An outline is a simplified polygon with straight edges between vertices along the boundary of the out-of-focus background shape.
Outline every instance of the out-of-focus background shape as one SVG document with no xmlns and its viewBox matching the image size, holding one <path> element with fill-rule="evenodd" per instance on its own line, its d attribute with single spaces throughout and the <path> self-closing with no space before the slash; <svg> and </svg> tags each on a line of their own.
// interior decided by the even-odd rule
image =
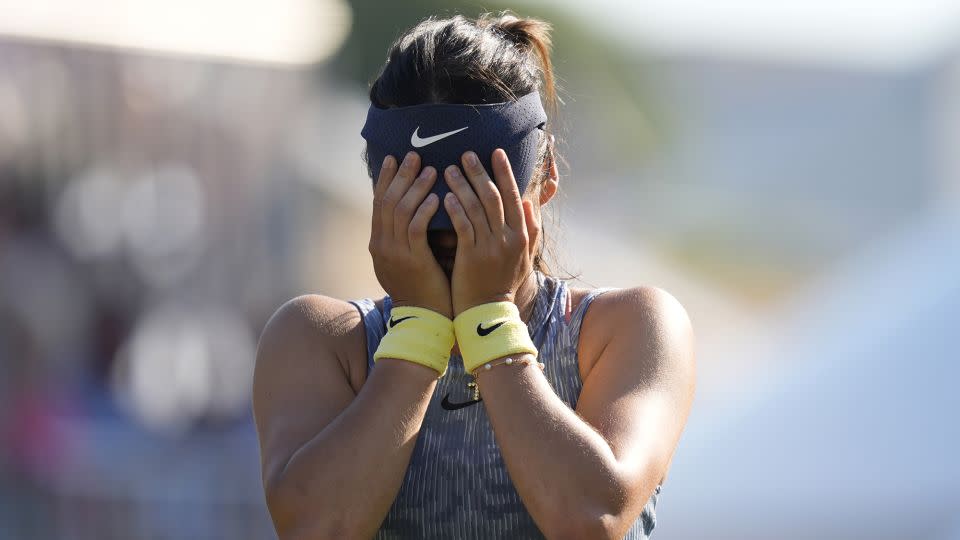
<svg viewBox="0 0 960 540">
<path fill-rule="evenodd" d="M 960 3 L 934 0 L 773 3 L 760 0 L 529 1 L 482 6 L 542 17 L 555 24 L 555 61 L 564 102 L 557 130 L 567 165 L 545 234 L 557 245 L 556 272 L 580 274 L 582 286 L 655 284 L 673 293 L 690 312 L 698 337 L 699 388 L 696 404 L 660 499 L 656 537 L 664 539 L 871 538 L 960 539 L 959 355 L 954 344 L 960 321 Z M 274 536 L 263 502 L 248 394 L 257 337 L 266 320 L 284 300 L 310 291 L 348 298 L 381 296 L 366 250 L 371 189 L 360 157 L 368 88 L 396 35 L 427 15 L 478 14 L 479 7 L 465 2 L 382 3 L 371 0 L 181 0 L 0 2 L 0 539 L 260 539 Z"/>
</svg>

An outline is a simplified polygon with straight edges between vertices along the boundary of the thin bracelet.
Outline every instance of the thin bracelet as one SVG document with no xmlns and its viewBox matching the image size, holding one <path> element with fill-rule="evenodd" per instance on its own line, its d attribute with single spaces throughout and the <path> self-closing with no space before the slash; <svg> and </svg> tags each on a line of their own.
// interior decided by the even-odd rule
<svg viewBox="0 0 960 540">
<path fill-rule="evenodd" d="M 531 365 L 534 361 L 529 357 L 525 357 L 515 360 L 511 357 L 509 357 L 497 362 L 488 362 L 475 369 L 471 374 L 476 378 L 477 373 L 482 370 L 487 371 L 491 370 L 493 367 L 501 365 L 509 365 L 518 364 L 526 366 Z M 545 370 L 545 363 L 537 361 L 536 364 L 541 370 Z"/>
</svg>

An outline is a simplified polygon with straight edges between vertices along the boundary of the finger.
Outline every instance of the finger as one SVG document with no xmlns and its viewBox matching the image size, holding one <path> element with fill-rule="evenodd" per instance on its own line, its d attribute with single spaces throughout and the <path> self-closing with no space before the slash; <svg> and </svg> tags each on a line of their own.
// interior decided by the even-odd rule
<svg viewBox="0 0 960 540">
<path fill-rule="evenodd" d="M 432 217 L 436 212 L 439 207 L 439 197 L 434 193 L 429 193 L 420 205 L 410 222 L 408 229 L 408 237 L 412 252 L 419 256 L 424 257 L 428 255 L 433 257 L 433 253 L 429 246 L 427 232 L 428 225 Z"/>
<path fill-rule="evenodd" d="M 467 215 L 463 206 L 460 202 L 455 193 L 450 192 L 445 196 L 444 203 L 458 237 L 458 252 L 461 247 L 474 246 L 476 242 L 474 227 Z"/>
<path fill-rule="evenodd" d="M 420 159 L 416 152 L 410 151 L 406 155 L 397 172 L 382 196 L 381 203 L 381 219 L 382 231 L 386 238 L 394 238 L 394 209 L 408 189 L 419 170 Z"/>
<path fill-rule="evenodd" d="M 531 256 L 535 255 L 541 230 L 541 226 L 534 211 L 533 202 L 525 200 L 522 201 L 524 218 L 524 225 L 528 240 L 528 251 Z"/>
<path fill-rule="evenodd" d="M 496 186 L 474 152 L 468 150 L 462 157 L 463 168 L 466 175 L 484 209 L 491 231 L 502 231 L 504 224 L 504 212 L 501 198 Z"/>
<path fill-rule="evenodd" d="M 386 155 L 383 161 L 379 172 L 377 181 L 374 187 L 374 196 L 376 197 L 382 195 L 390 183 L 398 166 L 396 158 L 391 155 Z"/>
<path fill-rule="evenodd" d="M 518 230 L 524 226 L 524 212 L 518 186 L 507 155 L 503 149 L 498 148 L 493 153 L 492 166 L 503 205 L 506 225 L 513 230 Z"/>
<path fill-rule="evenodd" d="M 456 195 L 457 201 L 465 216 L 471 222 L 473 229 L 475 235 L 483 235 L 488 236 L 492 233 L 482 204 L 466 179 L 456 165 L 450 165 L 445 172 L 446 180 L 452 192 Z"/>
<path fill-rule="evenodd" d="M 423 169 L 396 206 L 394 212 L 394 229 L 398 241 L 403 240 L 407 240 L 408 230 L 412 217 L 417 210 L 436 180 L 436 168 L 429 166 Z"/>
<path fill-rule="evenodd" d="M 392 155 L 387 155 L 382 163 L 374 189 L 372 220 L 372 231 L 379 231 L 381 221 L 382 201 L 382 195 L 390 183 L 396 173 L 397 164 L 396 159 Z"/>
</svg>

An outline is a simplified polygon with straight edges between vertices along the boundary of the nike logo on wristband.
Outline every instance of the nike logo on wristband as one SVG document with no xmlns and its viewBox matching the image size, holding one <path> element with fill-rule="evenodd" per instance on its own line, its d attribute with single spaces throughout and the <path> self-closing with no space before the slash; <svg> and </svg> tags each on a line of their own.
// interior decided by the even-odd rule
<svg viewBox="0 0 960 540">
<path fill-rule="evenodd" d="M 449 401 L 449 392 L 443 399 L 441 403 L 441 407 L 446 410 L 451 411 L 457 410 L 463 408 L 479 403 L 483 398 L 460 403 L 453 403 Z"/>
<path fill-rule="evenodd" d="M 416 318 L 416 316 L 406 316 L 396 320 L 391 317 L 389 321 L 389 327 L 392 328 L 401 322 L 407 320 L 407 319 Z"/>
<path fill-rule="evenodd" d="M 482 323 L 478 323 L 477 330 L 478 335 L 482 337 L 486 336 L 495 330 L 502 325 L 506 321 L 502 321 L 492 326 L 487 328 L 482 328 Z"/>
</svg>

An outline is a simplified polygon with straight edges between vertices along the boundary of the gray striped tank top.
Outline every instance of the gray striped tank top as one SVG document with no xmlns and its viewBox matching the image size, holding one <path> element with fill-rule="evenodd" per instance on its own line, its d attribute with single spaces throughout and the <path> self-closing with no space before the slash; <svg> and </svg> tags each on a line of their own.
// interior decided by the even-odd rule
<svg viewBox="0 0 960 540">
<path fill-rule="evenodd" d="M 480 403 L 458 408 L 453 405 L 472 401 L 472 390 L 466 386 L 474 377 L 466 373 L 460 355 L 451 355 L 446 375 L 439 380 L 430 402 L 401 487 L 376 537 L 380 539 L 441 538 L 445 539 L 544 538 L 522 502 L 509 477 L 484 406 Z M 568 286 L 565 281 L 537 272 L 538 291 L 528 328 L 539 353 L 539 360 L 546 364 L 545 375 L 560 398 L 574 409 L 582 386 L 578 368 L 577 351 L 580 325 L 585 312 L 594 297 L 612 288 L 594 289 L 584 296 L 576 310 L 567 317 Z M 373 355 L 386 331 L 385 321 L 390 318 L 391 300 L 386 295 L 381 312 L 370 298 L 349 301 L 361 312 L 366 330 L 369 369 L 374 369 Z M 659 485 L 625 538 L 630 539 L 648 539 L 655 525 L 655 507 L 660 491 Z"/>
</svg>

